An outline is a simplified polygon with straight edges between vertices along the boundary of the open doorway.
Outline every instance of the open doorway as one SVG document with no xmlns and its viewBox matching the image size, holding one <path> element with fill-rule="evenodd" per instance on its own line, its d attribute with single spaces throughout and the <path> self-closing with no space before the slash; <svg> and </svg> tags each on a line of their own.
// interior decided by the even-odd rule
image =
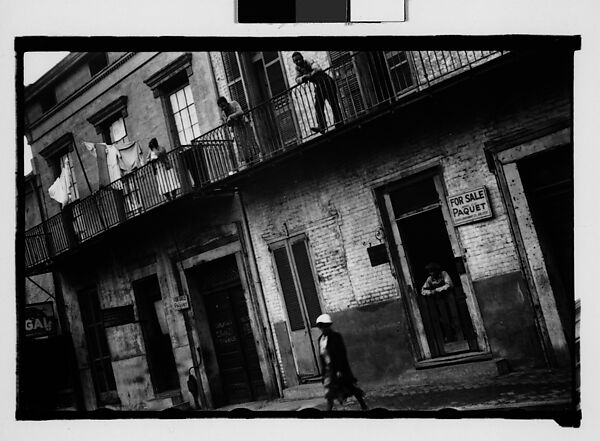
<svg viewBox="0 0 600 441">
<path fill-rule="evenodd" d="M 467 301 L 466 296 L 470 289 L 461 253 L 451 223 L 446 217 L 445 199 L 439 176 L 430 173 L 411 178 L 394 185 L 384 196 L 402 272 L 407 289 L 407 297 L 412 320 L 423 358 L 436 358 L 479 350 L 477 339 Z M 428 273 L 426 267 L 428 263 L 436 263 L 451 277 L 453 287 L 446 291 L 427 296 L 421 295 L 421 290 L 427 279 Z"/>
<path fill-rule="evenodd" d="M 163 393 L 169 391 L 180 390 L 180 384 L 177 369 L 165 316 L 164 305 L 157 276 L 153 275 L 133 282 L 133 289 L 145 343 L 147 361 L 155 393 Z"/>
<path fill-rule="evenodd" d="M 560 319 L 571 355 L 573 354 L 574 336 L 574 218 L 573 191 L 573 151 L 570 145 L 567 145 L 521 159 L 517 163 L 527 201 L 544 259 Z"/>
</svg>

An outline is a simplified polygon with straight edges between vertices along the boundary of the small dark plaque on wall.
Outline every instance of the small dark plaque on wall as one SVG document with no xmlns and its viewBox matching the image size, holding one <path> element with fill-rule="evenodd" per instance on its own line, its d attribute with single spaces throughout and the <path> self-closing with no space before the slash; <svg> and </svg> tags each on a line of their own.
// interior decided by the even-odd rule
<svg viewBox="0 0 600 441">
<path fill-rule="evenodd" d="M 388 254 L 384 243 L 379 245 L 371 246 L 367 248 L 368 253 L 371 264 L 372 267 L 377 266 L 389 262 Z"/>
<path fill-rule="evenodd" d="M 102 310 L 103 323 L 105 328 L 117 326 L 135 322 L 135 317 L 133 307 L 133 305 L 127 305 L 125 306 L 115 307 Z"/>
</svg>

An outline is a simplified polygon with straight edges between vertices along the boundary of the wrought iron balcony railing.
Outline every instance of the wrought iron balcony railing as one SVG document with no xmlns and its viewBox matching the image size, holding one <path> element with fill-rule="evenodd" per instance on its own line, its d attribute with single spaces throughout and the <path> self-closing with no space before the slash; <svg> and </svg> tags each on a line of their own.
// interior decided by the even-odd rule
<svg viewBox="0 0 600 441">
<path fill-rule="evenodd" d="M 352 122 L 437 83 L 502 55 L 496 51 L 383 51 L 379 52 L 360 52 L 338 58 L 333 65 L 309 81 L 297 85 L 246 111 L 243 117 L 217 127 L 194 140 L 191 145 L 184 145 L 172 150 L 164 158 L 148 163 L 86 197 L 67 206 L 59 213 L 25 232 L 25 269 L 31 271 L 42 268 L 55 257 L 128 220 L 198 189 L 205 189 L 231 176 L 271 159 Z"/>
</svg>

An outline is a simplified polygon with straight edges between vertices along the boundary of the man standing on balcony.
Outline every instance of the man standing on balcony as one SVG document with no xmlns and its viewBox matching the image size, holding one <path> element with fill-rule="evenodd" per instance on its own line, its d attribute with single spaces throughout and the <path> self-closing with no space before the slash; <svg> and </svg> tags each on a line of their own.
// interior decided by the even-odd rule
<svg viewBox="0 0 600 441">
<path fill-rule="evenodd" d="M 246 166 L 254 161 L 259 159 L 259 151 L 257 143 L 255 139 L 252 127 L 249 122 L 240 105 L 237 101 L 228 102 L 225 97 L 219 97 L 216 104 L 220 107 L 223 122 L 232 128 L 235 141 L 238 147 L 240 156 L 244 166 Z"/>
<path fill-rule="evenodd" d="M 315 88 L 315 111 L 317 119 L 318 127 L 310 127 L 314 132 L 324 133 L 327 127 L 324 109 L 326 99 L 328 101 L 333 113 L 335 126 L 340 127 L 343 121 L 338 99 L 335 80 L 324 72 L 317 62 L 304 58 L 300 52 L 294 52 L 292 57 L 296 70 L 296 82 L 299 84 L 306 82 L 310 82 L 314 84 Z"/>
</svg>

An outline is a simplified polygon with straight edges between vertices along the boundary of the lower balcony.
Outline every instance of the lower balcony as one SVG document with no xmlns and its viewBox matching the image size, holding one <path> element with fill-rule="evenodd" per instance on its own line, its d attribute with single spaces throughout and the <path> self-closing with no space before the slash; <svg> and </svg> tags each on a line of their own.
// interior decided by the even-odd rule
<svg viewBox="0 0 600 441">
<path fill-rule="evenodd" d="M 85 198 L 68 205 L 59 213 L 25 232 L 25 269 L 27 274 L 47 271 L 54 258 L 131 219 L 193 192 L 209 191 L 220 186 L 231 177 L 243 175 L 246 171 L 320 138 L 326 138 L 331 133 L 349 127 L 437 84 L 503 55 L 497 51 L 380 51 L 376 52 L 360 52 L 338 58 L 332 67 L 326 69 L 318 81 L 299 84 L 246 111 L 243 117 L 231 124 L 224 124 L 196 138 L 191 145 L 184 145 L 170 151 L 164 158 L 150 162 Z"/>
</svg>

